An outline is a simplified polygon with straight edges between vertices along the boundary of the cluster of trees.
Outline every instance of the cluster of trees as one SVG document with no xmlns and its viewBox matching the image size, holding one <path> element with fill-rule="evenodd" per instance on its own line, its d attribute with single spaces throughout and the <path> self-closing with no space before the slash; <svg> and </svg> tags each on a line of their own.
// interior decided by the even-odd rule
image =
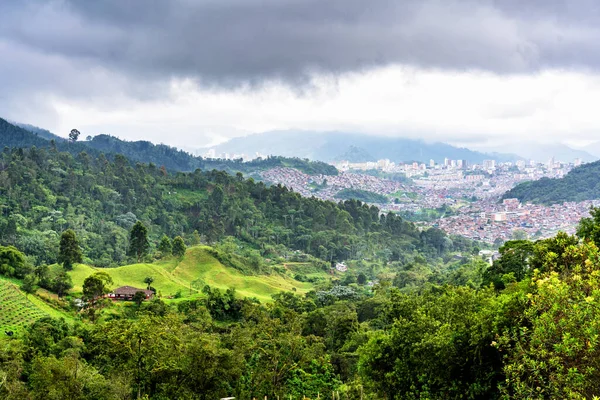
<svg viewBox="0 0 600 400">
<path fill-rule="evenodd" d="M 241 174 L 233 176 L 217 171 L 169 174 L 165 169 L 139 163 L 132 165 L 125 157 L 117 155 L 112 162 L 101 154 L 95 158 L 83 151 L 75 156 L 52 148 L 48 150 L 34 147 L 30 149 L 5 149 L 0 155 L 0 243 L 14 246 L 31 257 L 35 265 L 57 263 L 61 232 L 71 228 L 78 238 L 84 262 L 103 267 L 120 265 L 140 258 L 144 251 L 132 254 L 129 248 L 131 228 L 139 221 L 147 228 L 148 252 L 153 254 L 163 235 L 170 237 L 180 236 L 187 245 L 196 244 L 201 240 L 214 244 L 231 235 L 257 252 L 259 256 L 271 258 L 287 254 L 289 249 L 299 250 L 327 261 L 367 258 L 387 262 L 409 260 L 420 254 L 433 262 L 451 251 L 473 252 L 476 244 L 458 237 L 450 237 L 435 228 L 421 233 L 414 225 L 392 214 L 382 215 L 379 209 L 356 200 L 346 200 L 337 204 L 312 198 L 304 198 L 282 186 L 267 186 L 251 179 L 245 180 Z"/>
<path fill-rule="evenodd" d="M 371 291 L 353 291 L 351 286 L 333 286 L 301 296 L 288 292 L 275 295 L 271 304 L 261 304 L 256 300 L 238 298 L 233 288 L 224 292 L 205 286 L 203 299 L 185 300 L 169 305 L 158 299 L 111 310 L 102 317 L 74 325 L 48 318 L 35 322 L 21 338 L 12 339 L 0 347 L 0 396 L 9 399 L 44 398 L 100 399 L 127 398 L 254 398 L 311 398 L 335 396 L 351 399 L 395 399 L 414 398 L 447 399 L 554 398 L 591 399 L 600 392 L 600 252 L 592 234 L 600 229 L 597 224 L 581 223 L 580 238 L 563 234 L 537 242 L 516 241 L 503 247 L 502 256 L 491 269 L 479 271 L 482 283 L 474 285 L 424 283 L 410 292 L 399 289 L 394 281 L 382 279 Z M 105 292 L 108 281 L 98 274 L 84 284 L 86 298 L 93 299 Z M 600 211 L 588 221 L 600 222 Z"/>
<path fill-rule="evenodd" d="M 580 201 L 596 199 L 600 198 L 600 181 L 598 177 L 600 173 L 600 161 L 585 164 L 570 171 L 567 175 L 562 178 L 545 178 L 535 181 L 524 182 L 518 185 L 504 194 L 503 198 L 517 198 L 524 203 L 528 201 L 536 203 L 553 204 L 568 201 Z"/>
</svg>

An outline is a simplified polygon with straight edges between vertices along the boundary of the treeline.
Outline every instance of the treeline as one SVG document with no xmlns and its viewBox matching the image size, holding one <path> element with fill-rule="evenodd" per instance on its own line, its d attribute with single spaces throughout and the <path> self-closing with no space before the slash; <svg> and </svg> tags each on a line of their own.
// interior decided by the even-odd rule
<svg viewBox="0 0 600 400">
<path fill-rule="evenodd" d="M 600 160 L 596 162 L 585 164 L 570 171 L 567 175 L 562 178 L 552 179 L 546 177 L 536 181 L 525 182 L 518 185 L 504 194 L 502 198 L 517 198 L 522 202 L 530 202 L 548 204 L 562 203 L 568 201 L 575 202 L 600 198 Z"/>
<path fill-rule="evenodd" d="M 237 172 L 248 173 L 278 167 L 288 167 L 295 168 L 309 175 L 321 174 L 326 175 L 338 175 L 336 167 L 323 162 L 304 159 L 270 156 L 266 158 L 260 158 L 245 162 L 240 159 L 233 160 L 217 159 L 209 159 L 195 156 L 173 147 L 162 144 L 156 145 L 147 141 L 128 142 L 108 135 L 97 135 L 84 144 L 105 153 L 122 154 L 131 160 L 165 166 L 168 170 L 189 172 L 197 169 L 208 170 L 217 169 L 233 174 Z"/>
<path fill-rule="evenodd" d="M 357 285 L 333 286 L 300 296 L 288 292 L 275 295 L 273 304 L 263 305 L 252 299 L 239 299 L 232 288 L 224 292 L 206 286 L 203 299 L 182 301 L 169 305 L 158 299 L 116 307 L 98 300 L 93 306 L 98 309 L 93 323 L 86 319 L 72 326 L 60 320 L 42 319 L 33 324 L 23 337 L 6 341 L 0 347 L 0 397 L 8 399 L 112 399 L 225 398 L 327 398 L 332 396 L 349 399 L 533 399 L 592 399 L 600 393 L 600 273 L 598 242 L 600 211 L 582 223 L 579 232 L 580 238 L 561 233 L 556 237 L 535 242 L 520 241 L 507 243 L 501 250 L 502 257 L 490 268 L 478 270 L 479 285 L 423 285 L 409 295 L 397 288 L 396 280 L 382 279 L 370 290 L 349 290 Z"/>
<path fill-rule="evenodd" d="M 204 242 L 215 243 L 230 235 L 265 257 L 284 256 L 289 249 L 299 250 L 330 262 L 351 259 L 372 259 L 386 263 L 396 261 L 409 262 L 419 256 L 433 261 L 453 251 L 474 252 L 476 248 L 474 243 L 459 237 L 450 237 L 437 228 L 421 232 L 413 225 L 392 214 L 383 215 L 377 208 L 352 199 L 337 203 L 303 197 L 281 186 L 268 187 L 262 183 L 244 179 L 240 173 L 234 176 L 215 170 L 173 174 L 153 164 L 130 163 L 123 155 L 116 155 L 113 162 L 102 154 L 95 158 L 83 151 L 75 156 L 57 148 L 33 148 L 27 149 L 5 149 L 0 156 L 0 244 L 14 245 L 31 257 L 37 265 L 56 262 L 59 235 L 67 229 L 73 229 L 79 239 L 86 263 L 106 267 L 127 263 L 128 230 L 139 220 L 147 227 L 152 249 L 163 235 L 170 237 L 182 236 L 190 244 L 197 244 L 198 237 Z"/>
<path fill-rule="evenodd" d="M 337 169 L 331 165 L 321 162 L 304 159 L 279 157 L 268 157 L 245 162 L 241 160 L 208 159 L 195 156 L 173 147 L 162 144 L 156 145 L 147 141 L 125 141 L 109 135 L 99 135 L 87 138 L 84 142 L 81 136 L 77 142 L 70 142 L 66 140 L 46 140 L 53 137 L 51 133 L 35 127 L 24 125 L 24 128 L 11 124 L 0 118 L 0 146 L 25 148 L 33 146 L 40 148 L 53 148 L 76 155 L 83 151 L 92 156 L 96 157 L 103 153 L 107 158 L 112 160 L 116 154 L 121 154 L 133 161 L 138 161 L 146 163 L 153 163 L 170 171 L 193 171 L 197 169 L 209 170 L 214 169 L 226 171 L 233 174 L 240 172 L 247 174 L 269 168 L 286 166 L 298 169 L 308 174 L 338 175 Z"/>
</svg>

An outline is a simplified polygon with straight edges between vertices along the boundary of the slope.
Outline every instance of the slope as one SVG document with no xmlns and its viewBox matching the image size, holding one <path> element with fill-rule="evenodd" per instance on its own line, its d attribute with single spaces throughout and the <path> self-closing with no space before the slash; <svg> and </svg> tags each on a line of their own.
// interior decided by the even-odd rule
<svg viewBox="0 0 600 400">
<path fill-rule="evenodd" d="M 598 160 L 599 157 L 595 156 L 593 152 L 586 149 L 576 149 L 560 143 L 545 143 L 520 141 L 517 146 L 512 144 L 499 147 L 487 148 L 482 148 L 478 150 L 489 152 L 513 152 L 527 160 L 533 160 L 545 163 L 552 157 L 556 161 L 567 162 L 572 162 L 578 158 L 585 162 L 592 162 Z"/>
<path fill-rule="evenodd" d="M 438 142 L 434 143 L 429 143 L 422 140 L 351 133 L 335 132 L 291 131 L 272 131 L 233 139 L 216 147 L 216 152 L 251 153 L 256 152 L 289 157 L 292 156 L 328 162 L 344 156 L 350 146 L 360 149 L 361 154 L 377 159 L 389 159 L 395 162 L 418 161 L 427 163 L 431 158 L 440 164 L 445 158 L 466 160 L 471 163 L 480 163 L 485 159 L 493 158 L 499 161 L 515 161 L 520 157 L 509 154 L 487 154 Z"/>
<path fill-rule="evenodd" d="M 502 198 L 517 198 L 523 202 L 530 201 L 536 203 L 553 204 L 568 201 L 578 201 L 600 199 L 600 160 L 596 162 L 585 164 L 570 171 L 565 177 L 558 179 L 543 178 L 537 181 L 525 182 L 518 185 L 504 194 Z"/>
<path fill-rule="evenodd" d="M 117 154 L 121 154 L 134 161 L 154 164 L 158 166 L 164 166 L 167 170 L 189 172 L 197 169 L 226 171 L 231 174 L 239 172 L 248 174 L 265 169 L 288 166 L 298 169 L 310 175 L 318 174 L 331 175 L 337 175 L 338 171 L 332 166 L 322 162 L 300 159 L 294 156 L 288 158 L 278 157 L 273 157 L 245 162 L 237 160 L 207 159 L 190 154 L 177 148 L 162 144 L 157 145 L 147 141 L 127 141 L 108 135 L 98 135 L 88 140 L 72 143 L 44 129 L 24 124 L 17 125 L 0 118 L 0 147 L 51 147 L 53 143 L 49 139 L 53 139 L 57 149 L 77 155 L 83 152 L 96 157 L 102 153 L 111 159 Z"/>
<path fill-rule="evenodd" d="M 25 329 L 29 325 L 39 319 L 47 316 L 71 319 L 68 315 L 53 308 L 40 299 L 33 295 L 26 296 L 23 292 L 20 291 L 16 284 L 4 278 L 0 277 L 0 323 L 1 335 L 4 335 L 4 331 L 11 331 L 18 333 Z"/>
<path fill-rule="evenodd" d="M 133 264 L 115 268 L 95 268 L 81 264 L 77 265 L 70 273 L 74 285 L 73 292 L 81 292 L 85 278 L 98 271 L 105 272 L 109 274 L 113 280 L 113 288 L 126 285 L 144 288 L 144 278 L 150 276 L 155 280 L 152 285 L 163 297 L 170 297 L 181 291 L 183 296 L 198 296 L 205 285 L 220 289 L 235 288 L 237 293 L 242 297 L 255 297 L 264 302 L 272 301 L 271 295 L 283 291 L 289 291 L 294 290 L 299 293 L 304 293 L 313 288 L 311 284 L 296 281 L 289 277 L 278 274 L 264 275 L 246 275 L 232 268 L 226 267 L 210 254 L 210 247 L 199 246 L 188 249 L 182 260 L 171 259 L 150 264 Z"/>
</svg>

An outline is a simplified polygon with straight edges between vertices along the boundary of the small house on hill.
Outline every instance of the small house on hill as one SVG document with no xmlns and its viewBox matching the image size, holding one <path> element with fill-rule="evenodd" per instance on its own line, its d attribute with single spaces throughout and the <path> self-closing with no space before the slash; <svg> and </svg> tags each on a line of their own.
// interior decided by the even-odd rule
<svg viewBox="0 0 600 400">
<path fill-rule="evenodd" d="M 123 286 L 116 289 L 111 293 L 108 294 L 107 297 L 113 300 L 129 300 L 129 301 L 133 300 L 134 295 L 138 292 L 142 292 L 146 295 L 146 299 L 150 299 L 154 296 L 154 292 L 151 290 L 142 289 L 129 286 Z"/>
</svg>

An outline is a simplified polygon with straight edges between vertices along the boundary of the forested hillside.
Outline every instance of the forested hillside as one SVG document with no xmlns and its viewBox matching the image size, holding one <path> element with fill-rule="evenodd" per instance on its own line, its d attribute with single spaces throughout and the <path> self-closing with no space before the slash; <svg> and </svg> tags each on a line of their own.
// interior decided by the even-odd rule
<svg viewBox="0 0 600 400">
<path fill-rule="evenodd" d="M 74 229 L 81 241 L 86 262 L 100 266 L 114 266 L 126 262 L 127 234 L 138 219 L 147 226 L 154 245 L 165 234 L 170 237 L 181 235 L 191 242 L 194 232 L 211 244 L 230 234 L 264 257 L 284 255 L 288 248 L 302 251 L 328 261 L 363 258 L 380 259 L 384 261 L 410 260 L 419 255 L 432 259 L 453 251 L 472 251 L 473 243 L 461 238 L 451 238 L 435 228 L 420 233 L 413 225 L 392 214 L 381 215 L 378 209 L 353 200 L 347 200 L 338 204 L 303 197 L 280 186 L 267 187 L 262 183 L 244 179 L 241 174 L 233 176 L 221 171 L 196 171 L 192 173 L 171 173 L 152 164 L 131 163 L 123 156 L 117 154 L 111 162 L 103 155 L 93 157 L 83 151 L 75 156 L 57 149 L 34 148 L 5 150 L 0 157 L 0 242 L 14 244 L 41 263 L 55 263 L 58 237 L 67 228 Z"/>
<path fill-rule="evenodd" d="M 326 163 L 296 158 L 272 157 L 244 162 L 237 160 L 207 159 L 194 156 L 176 148 L 161 144 L 157 145 L 147 141 L 128 142 L 108 135 L 98 135 L 88 140 L 83 141 L 83 136 L 77 142 L 69 142 L 65 140 L 46 140 L 54 139 L 53 134 L 45 130 L 28 125 L 18 126 L 11 124 L 0 118 L 0 147 L 27 147 L 34 146 L 48 148 L 52 147 L 76 155 L 83 151 L 96 157 L 102 153 L 111 160 L 115 154 L 122 154 L 131 160 L 146 163 L 153 163 L 159 167 L 163 166 L 168 170 L 190 172 L 198 169 L 209 170 L 214 169 L 226 171 L 232 174 L 239 172 L 249 174 L 266 169 L 277 167 L 291 167 L 311 175 L 317 174 L 332 175 L 337 175 L 338 172 L 336 168 Z"/>
<path fill-rule="evenodd" d="M 8 399 L 85 399 L 258 398 L 343 398 L 358 400 L 421 398 L 434 399 L 593 399 L 600 391 L 600 299 L 598 234 L 600 211 L 583 223 L 579 233 L 584 242 L 564 234 L 534 243 L 526 241 L 509 242 L 499 250 L 503 256 L 489 268 L 474 269 L 473 280 L 440 286 L 424 283 L 409 292 L 402 290 L 402 272 L 392 279 L 383 277 L 371 290 L 359 279 L 353 283 L 334 283 L 303 295 L 287 292 L 274 295 L 272 304 L 264 305 L 254 299 L 241 299 L 233 289 L 221 291 L 205 285 L 200 298 L 175 301 L 158 298 L 148 301 L 113 303 L 109 300 L 98 300 L 97 294 L 107 293 L 113 287 L 109 275 L 98 272 L 84 281 L 83 298 L 87 301 L 80 312 L 73 312 L 76 325 L 62 319 L 42 318 L 31 325 L 22 334 L 0 341 L 0 397 Z M 404 274 L 415 273 L 416 265 L 404 265 Z"/>
<path fill-rule="evenodd" d="M 600 160 L 596 162 L 585 164 L 570 171 L 565 177 L 558 179 L 543 178 L 539 180 L 521 183 L 514 188 L 504 194 L 503 198 L 517 198 L 523 202 L 530 201 L 536 203 L 552 204 L 568 201 L 578 201 L 600 199 Z"/>
</svg>

